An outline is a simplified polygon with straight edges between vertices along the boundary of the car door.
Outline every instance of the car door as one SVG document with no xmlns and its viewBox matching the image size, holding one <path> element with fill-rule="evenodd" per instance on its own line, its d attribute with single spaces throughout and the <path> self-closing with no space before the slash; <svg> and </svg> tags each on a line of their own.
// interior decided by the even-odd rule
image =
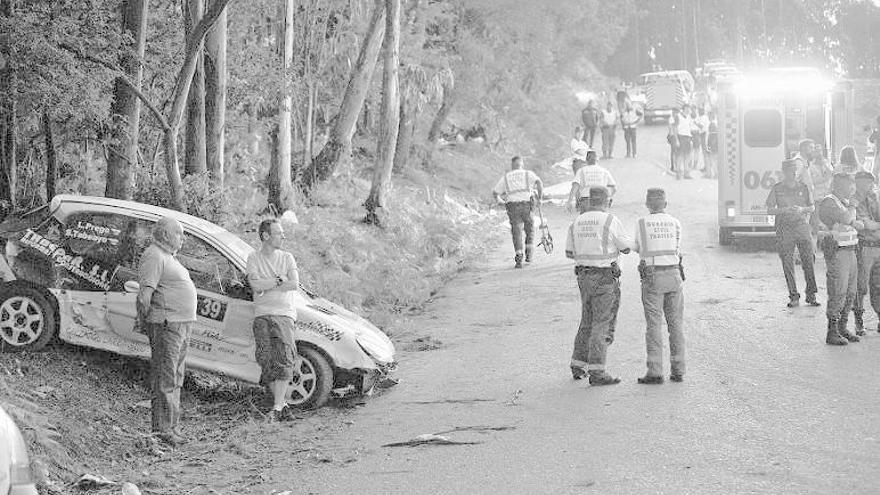
<svg viewBox="0 0 880 495">
<path fill-rule="evenodd" d="M 138 266 L 142 253 L 151 243 L 154 221 L 119 215 L 117 224 L 121 230 L 119 246 L 117 252 L 117 268 L 112 281 L 110 289 L 106 294 L 108 318 L 114 333 L 132 342 L 132 350 L 137 347 L 136 355 L 149 355 L 148 339 L 137 318 L 136 300 L 137 294 Z"/>
</svg>

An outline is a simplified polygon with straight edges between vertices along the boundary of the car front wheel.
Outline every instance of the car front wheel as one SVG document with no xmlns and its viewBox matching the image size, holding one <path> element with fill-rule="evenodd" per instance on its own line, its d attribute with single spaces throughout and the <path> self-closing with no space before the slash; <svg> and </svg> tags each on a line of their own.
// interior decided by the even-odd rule
<svg viewBox="0 0 880 495">
<path fill-rule="evenodd" d="M 41 291 L 33 287 L 19 284 L 14 284 L 0 289 L 0 349 L 7 352 L 34 351 L 43 349 L 54 336 L 56 331 L 55 310 Z"/>
<path fill-rule="evenodd" d="M 299 347 L 296 367 L 294 371 L 294 376 L 290 383 L 288 403 L 303 409 L 319 408 L 324 405 L 329 398 L 334 382 L 333 370 L 325 356 L 315 349 L 308 347 Z"/>
</svg>

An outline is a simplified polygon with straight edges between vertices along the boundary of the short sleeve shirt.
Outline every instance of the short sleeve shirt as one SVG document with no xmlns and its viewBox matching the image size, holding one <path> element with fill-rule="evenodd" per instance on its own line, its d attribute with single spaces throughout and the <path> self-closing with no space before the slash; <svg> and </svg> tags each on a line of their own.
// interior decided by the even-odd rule
<svg viewBox="0 0 880 495">
<path fill-rule="evenodd" d="M 172 254 L 155 244 L 151 244 L 144 252 L 139 261 L 138 274 L 138 282 L 143 287 L 149 287 L 154 289 L 146 320 L 151 323 L 178 322 L 196 322 L 197 293 L 188 271 Z"/>
<path fill-rule="evenodd" d="M 507 194 L 506 202 L 517 202 L 530 201 L 532 194 L 532 189 L 533 185 L 541 180 L 533 171 L 523 169 L 509 170 L 497 183 L 493 189 L 494 192 L 500 195 Z"/>
<path fill-rule="evenodd" d="M 298 268 L 292 253 L 276 249 L 271 255 L 267 256 L 259 249 L 250 254 L 247 260 L 246 269 L 247 274 L 250 279 L 268 280 L 274 280 L 278 277 L 283 277 L 287 280 L 291 279 Z M 254 302 L 255 316 L 285 316 L 295 319 L 297 314 L 295 306 L 294 291 L 274 289 L 263 291 L 254 291 Z"/>
<path fill-rule="evenodd" d="M 616 186 L 616 182 L 610 172 L 606 169 L 598 165 L 588 165 L 579 169 L 575 177 L 573 182 L 579 184 L 580 188 L 580 197 L 584 198 L 589 196 L 589 189 L 592 187 L 603 187 Z"/>
<path fill-rule="evenodd" d="M 807 186 L 799 180 L 794 187 L 788 187 L 783 182 L 779 182 L 772 187 L 767 201 L 773 200 L 778 207 L 783 208 L 794 206 L 807 207 L 813 204 L 812 196 Z M 775 215 L 775 220 L 777 228 L 782 227 L 807 226 L 807 220 L 805 215 L 794 213 L 783 213 Z"/>
</svg>

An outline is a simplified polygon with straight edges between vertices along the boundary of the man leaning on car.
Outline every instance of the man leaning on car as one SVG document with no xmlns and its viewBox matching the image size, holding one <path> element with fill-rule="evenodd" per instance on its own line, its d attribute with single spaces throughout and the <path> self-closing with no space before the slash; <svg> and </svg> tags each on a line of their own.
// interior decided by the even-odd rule
<svg viewBox="0 0 880 495">
<path fill-rule="evenodd" d="M 260 249 L 251 253 L 246 262 L 247 277 L 254 294 L 254 316 L 253 328 L 255 343 L 255 357 L 262 370 L 261 382 L 267 385 L 273 396 L 273 408 L 269 415 L 269 421 L 286 421 L 293 418 L 286 399 L 295 368 L 296 358 L 296 346 L 294 334 L 296 311 L 293 293 L 300 287 L 297 264 L 292 254 L 282 249 L 285 237 L 283 229 L 278 220 L 273 218 L 262 221 L 258 230 L 262 245 Z"/>
<path fill-rule="evenodd" d="M 159 439 L 172 445 L 178 445 L 186 442 L 179 429 L 180 411 L 180 392 L 184 379 L 185 361 L 192 324 L 196 321 L 197 292 L 188 271 L 175 257 L 183 242 L 184 233 L 181 224 L 173 218 L 163 216 L 154 227 L 152 243 L 144 252 L 140 259 L 138 271 L 140 288 L 137 299 L 138 316 L 145 328 L 151 347 L 152 429 Z"/>
</svg>

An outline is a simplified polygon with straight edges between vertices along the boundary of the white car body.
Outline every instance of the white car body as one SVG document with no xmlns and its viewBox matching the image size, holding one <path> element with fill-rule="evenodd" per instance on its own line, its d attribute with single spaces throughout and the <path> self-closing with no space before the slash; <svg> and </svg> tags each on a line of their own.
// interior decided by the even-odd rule
<svg viewBox="0 0 880 495">
<path fill-rule="evenodd" d="M 60 232 L 51 232 L 52 226 L 25 230 L 18 239 L 7 243 L 6 256 L 0 263 L 0 272 L 7 286 L 15 287 L 16 265 L 22 272 L 22 253 L 29 250 L 32 256 L 42 254 L 53 262 L 53 270 L 66 272 L 65 276 L 42 284 L 57 304 L 58 337 L 65 342 L 143 358 L 150 358 L 150 346 L 147 337 L 136 324 L 137 267 L 135 261 L 149 241 L 150 228 L 160 217 L 169 216 L 179 221 L 188 235 L 177 257 L 189 270 L 198 292 L 198 319 L 194 326 L 187 357 L 187 366 L 257 383 L 260 377 L 260 369 L 255 360 L 252 327 L 254 311 L 245 276 L 246 259 L 255 249 L 230 232 L 208 221 L 178 212 L 145 204 L 98 197 L 61 195 L 54 198 L 48 207 L 51 217 L 61 225 Z M 354 390 L 368 392 L 378 378 L 394 366 L 394 345 L 384 333 L 366 320 L 335 304 L 301 290 L 295 293 L 297 345 L 300 351 L 311 349 L 325 358 L 333 371 L 333 388 L 338 393 Z M 16 328 L 10 313 L 27 320 L 30 312 L 6 297 L 8 290 L 0 288 L 0 344 L 15 348 L 10 338 Z M 83 253 L 88 253 L 113 252 L 111 261 Z M 305 363 L 304 375 L 318 371 L 312 363 Z M 299 390 L 301 397 L 312 392 Z"/>
</svg>

